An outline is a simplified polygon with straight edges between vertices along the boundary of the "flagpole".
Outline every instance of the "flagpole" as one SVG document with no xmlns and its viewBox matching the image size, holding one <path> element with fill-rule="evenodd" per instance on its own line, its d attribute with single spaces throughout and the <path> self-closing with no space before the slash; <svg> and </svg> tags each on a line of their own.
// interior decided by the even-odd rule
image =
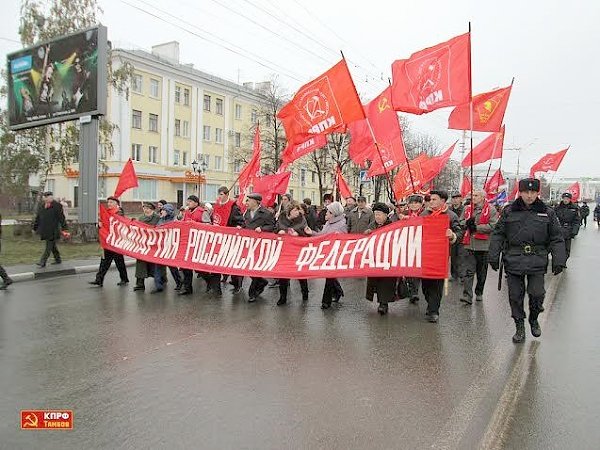
<svg viewBox="0 0 600 450">
<path fill-rule="evenodd" d="M 472 72 L 471 65 L 472 67 L 471 42 L 471 24 L 470 20 L 468 25 L 469 37 L 469 68 L 468 72 L 469 76 L 469 99 L 470 97 L 469 106 L 470 128 L 470 167 L 471 189 L 471 202 L 473 198 L 473 183 L 474 179 L 473 174 L 473 124 L 473 111 L 472 88 Z"/>
<path fill-rule="evenodd" d="M 463 130 L 462 136 L 461 147 L 461 166 L 459 176 L 459 190 L 462 186 L 463 181 L 465 168 L 463 167 L 462 166 L 462 162 L 464 159 L 465 148 L 466 142 L 466 130 Z"/>
<path fill-rule="evenodd" d="M 410 167 L 410 163 L 409 158 L 405 151 L 405 157 L 408 171 L 411 183 L 413 194 L 414 194 L 416 190 L 415 187 L 411 168 Z M 393 111 L 395 111 L 393 103 L 393 96 L 390 97 L 390 103 Z M 395 201 L 395 194 L 393 191 L 393 186 L 388 175 L 388 182 L 392 188 L 392 192 L 394 196 Z M 400 137 L 404 145 L 402 131 L 401 129 Z M 392 79 L 388 78 L 388 82 L 391 87 L 391 80 Z M 372 129 L 371 132 L 375 141 Z M 398 120 L 397 113 L 396 114 L 396 120 Z M 371 129 L 370 123 L 367 121 L 369 124 L 369 128 Z M 385 171 L 385 165 L 384 168 Z M 383 165 L 383 160 L 382 163 Z"/>
</svg>

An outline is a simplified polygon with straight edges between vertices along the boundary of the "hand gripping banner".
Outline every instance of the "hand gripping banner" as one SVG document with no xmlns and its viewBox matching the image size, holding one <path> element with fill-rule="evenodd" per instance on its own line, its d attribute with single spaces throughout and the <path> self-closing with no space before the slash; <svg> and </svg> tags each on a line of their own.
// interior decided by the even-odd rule
<svg viewBox="0 0 600 450">
<path fill-rule="evenodd" d="M 156 227 L 110 213 L 102 205 L 101 212 L 100 242 L 103 248 L 142 260 L 163 265 L 216 273 L 274 278 L 286 278 L 387 277 L 405 276 L 442 279 L 447 277 L 449 248 L 448 240 L 445 234 L 448 227 L 447 216 L 422 217 L 399 221 L 379 229 L 367 235 L 343 234 L 331 234 L 313 237 L 298 237 L 189 222 L 173 222 Z"/>
</svg>

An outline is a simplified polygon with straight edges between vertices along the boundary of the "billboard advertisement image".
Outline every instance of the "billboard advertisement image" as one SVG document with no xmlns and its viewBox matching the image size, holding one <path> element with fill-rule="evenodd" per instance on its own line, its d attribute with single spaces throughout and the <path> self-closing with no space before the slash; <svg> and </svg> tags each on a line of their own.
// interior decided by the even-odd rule
<svg viewBox="0 0 600 450">
<path fill-rule="evenodd" d="M 104 115 L 106 108 L 107 82 L 106 64 L 107 58 L 107 36 L 105 27 L 99 26 L 30 47 L 11 54 L 7 56 L 9 125 L 11 129 L 29 128 L 41 125 L 72 120 L 85 115 Z"/>
</svg>

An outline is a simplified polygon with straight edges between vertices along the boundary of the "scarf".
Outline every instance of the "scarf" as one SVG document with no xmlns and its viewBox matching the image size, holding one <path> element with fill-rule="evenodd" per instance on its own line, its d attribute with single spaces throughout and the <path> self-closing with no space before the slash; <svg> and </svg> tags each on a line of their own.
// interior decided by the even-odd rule
<svg viewBox="0 0 600 450">
<path fill-rule="evenodd" d="M 445 203 L 442 207 L 436 210 L 429 208 L 429 211 L 431 211 L 431 216 L 437 216 L 447 212 L 448 210 L 448 205 L 446 204 Z"/>
<path fill-rule="evenodd" d="M 491 214 L 489 205 L 486 201 L 482 207 L 482 211 L 480 215 L 479 222 L 480 225 L 485 225 L 489 224 Z M 471 204 L 465 208 L 464 212 L 464 216 L 465 220 L 469 220 L 472 216 L 473 212 L 473 205 Z M 488 240 L 490 236 L 489 234 L 475 232 L 472 236 L 476 239 L 484 240 Z M 464 236 L 462 244 L 469 245 L 471 237 L 471 233 L 469 229 L 467 229 Z"/>
</svg>

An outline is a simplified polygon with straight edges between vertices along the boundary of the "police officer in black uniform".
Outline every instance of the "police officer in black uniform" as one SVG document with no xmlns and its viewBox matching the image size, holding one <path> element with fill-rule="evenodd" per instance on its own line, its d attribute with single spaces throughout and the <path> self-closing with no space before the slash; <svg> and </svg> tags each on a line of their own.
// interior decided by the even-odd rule
<svg viewBox="0 0 600 450">
<path fill-rule="evenodd" d="M 555 212 L 560 222 L 565 243 L 566 253 L 566 257 L 568 261 L 570 255 L 571 243 L 572 238 L 578 233 L 581 224 L 581 220 L 578 206 L 572 203 L 572 194 L 568 192 L 562 193 L 562 200 L 560 204 L 555 207 Z"/>
<path fill-rule="evenodd" d="M 555 276 L 561 273 L 566 263 L 565 246 L 560 224 L 555 212 L 539 198 L 540 183 L 538 179 L 529 178 L 519 181 L 520 197 L 504 209 L 503 213 L 491 237 L 490 248 L 488 256 L 489 263 L 493 270 L 498 270 L 501 252 L 507 277 L 511 312 L 516 325 L 516 332 L 512 339 L 514 343 L 522 343 L 525 339 L 525 326 L 524 295 L 528 292 L 529 302 L 529 320 L 532 335 L 538 338 L 541 334 L 541 329 L 537 319 L 539 314 L 543 309 L 543 302 L 545 294 L 544 278 L 548 265 L 548 254 L 552 253 L 552 271 Z"/>
</svg>

